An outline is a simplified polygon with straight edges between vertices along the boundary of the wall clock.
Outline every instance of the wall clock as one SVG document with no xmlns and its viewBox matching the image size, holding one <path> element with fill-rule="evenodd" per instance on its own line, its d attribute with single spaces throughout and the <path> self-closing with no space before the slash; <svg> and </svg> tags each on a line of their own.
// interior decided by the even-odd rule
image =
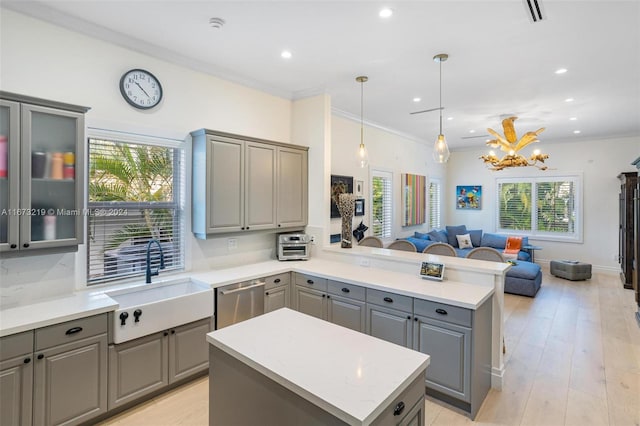
<svg viewBox="0 0 640 426">
<path fill-rule="evenodd" d="M 150 109 L 156 106 L 161 102 L 163 95 L 162 87 L 158 79 L 151 72 L 141 69 L 132 69 L 123 74 L 120 80 L 120 91 L 125 100 L 132 106 L 139 109 Z"/>
</svg>

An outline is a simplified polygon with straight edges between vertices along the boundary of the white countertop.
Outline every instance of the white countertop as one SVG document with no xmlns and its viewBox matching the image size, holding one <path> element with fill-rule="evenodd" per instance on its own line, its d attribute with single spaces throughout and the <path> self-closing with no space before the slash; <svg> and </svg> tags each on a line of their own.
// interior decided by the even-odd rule
<svg viewBox="0 0 640 426">
<path fill-rule="evenodd" d="M 208 342 L 331 414 L 352 425 L 367 425 L 373 420 L 414 380 L 420 375 L 429 364 L 429 356 L 289 309 L 284 308 L 207 334 Z"/>
<path fill-rule="evenodd" d="M 418 276 L 419 263 L 416 263 L 416 274 L 409 274 L 339 262 L 314 258 L 307 261 L 291 261 L 283 262 L 275 260 L 245 265 L 238 267 L 200 272 L 193 272 L 155 277 L 154 283 L 186 276 L 206 284 L 214 288 L 234 283 L 291 271 L 298 272 L 361 286 L 471 309 L 476 309 L 493 294 L 493 287 L 465 283 L 448 280 L 436 282 L 423 279 Z M 118 308 L 118 303 L 102 293 L 127 287 L 144 285 L 139 282 L 101 288 L 92 288 L 74 293 L 68 296 L 38 302 L 23 306 L 0 310 L 0 337 L 101 313 L 112 311 Z M 488 269 L 488 273 L 502 273 L 491 263 L 496 263 L 501 269 L 506 267 L 496 262 L 473 261 L 467 259 L 465 265 L 474 270 Z M 379 255 L 387 257 L 391 256 L 390 250 L 375 249 L 384 251 Z M 405 262 L 411 257 L 401 257 Z M 407 255 L 417 254 L 401 252 Z"/>
<path fill-rule="evenodd" d="M 291 271 L 308 274 L 374 289 L 393 292 L 399 294 L 448 304 L 475 310 L 493 294 L 494 288 L 487 286 L 477 285 L 447 280 L 440 282 L 423 279 L 418 275 L 420 266 L 416 266 L 416 274 L 409 274 L 314 258 L 307 261 L 290 261 L 286 262 L 272 261 L 265 262 L 233 268 L 192 274 L 192 278 L 210 285 L 214 288 L 238 282 Z"/>
</svg>

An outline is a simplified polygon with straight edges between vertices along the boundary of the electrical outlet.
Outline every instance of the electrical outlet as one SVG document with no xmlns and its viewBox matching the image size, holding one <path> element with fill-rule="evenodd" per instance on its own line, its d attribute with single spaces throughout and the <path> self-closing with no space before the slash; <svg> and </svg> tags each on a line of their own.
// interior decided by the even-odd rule
<svg viewBox="0 0 640 426">
<path fill-rule="evenodd" d="M 367 267 L 371 266 L 370 265 L 370 259 L 366 258 L 360 258 L 359 262 L 360 266 Z"/>
<path fill-rule="evenodd" d="M 235 238 L 228 238 L 227 243 L 228 241 L 228 250 L 230 251 L 235 250 L 238 248 L 237 239 Z"/>
<path fill-rule="evenodd" d="M 310 238 L 310 240 L 309 240 L 311 244 L 315 244 L 315 236 L 311 235 Z"/>
</svg>

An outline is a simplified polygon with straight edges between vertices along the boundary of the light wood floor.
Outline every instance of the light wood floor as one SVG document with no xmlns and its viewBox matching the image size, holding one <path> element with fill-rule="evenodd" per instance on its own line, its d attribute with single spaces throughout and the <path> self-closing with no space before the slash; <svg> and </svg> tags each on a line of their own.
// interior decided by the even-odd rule
<svg viewBox="0 0 640 426">
<path fill-rule="evenodd" d="M 444 426 L 470 424 L 495 425 L 539 425 L 543 426 L 564 425 L 578 426 L 591 425 L 640 425 L 640 330 L 633 316 L 635 311 L 632 291 L 623 289 L 617 276 L 597 273 L 590 281 L 572 282 L 545 274 L 541 290 L 534 299 L 519 296 L 505 295 L 505 337 L 507 350 L 504 389 L 500 392 L 491 390 L 474 422 L 458 411 L 430 398 L 426 399 L 426 424 Z M 101 425 L 208 425 L 208 379 L 205 377 L 162 395 L 108 420 Z"/>
</svg>

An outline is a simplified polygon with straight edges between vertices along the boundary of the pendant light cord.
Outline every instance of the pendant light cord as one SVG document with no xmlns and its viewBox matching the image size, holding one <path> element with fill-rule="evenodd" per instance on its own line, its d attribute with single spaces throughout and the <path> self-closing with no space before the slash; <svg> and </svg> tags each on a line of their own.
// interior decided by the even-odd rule
<svg viewBox="0 0 640 426">
<path fill-rule="evenodd" d="M 364 81 L 361 81 L 361 146 L 363 143 L 363 89 Z"/>
<path fill-rule="evenodd" d="M 439 63 L 440 68 L 439 95 L 439 103 L 440 103 L 439 107 L 440 119 L 439 126 L 440 124 L 440 130 L 439 134 L 442 135 L 442 60 L 440 60 Z"/>
</svg>

